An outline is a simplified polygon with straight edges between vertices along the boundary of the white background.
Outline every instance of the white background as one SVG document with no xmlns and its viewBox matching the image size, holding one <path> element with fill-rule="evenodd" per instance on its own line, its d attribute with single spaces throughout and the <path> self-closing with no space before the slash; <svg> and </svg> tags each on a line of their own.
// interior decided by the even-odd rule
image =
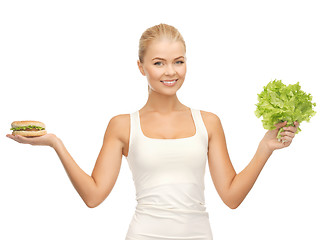
<svg viewBox="0 0 322 240">
<path fill-rule="evenodd" d="M 105 202 L 92 210 L 86 206 L 72 185 L 54 150 L 47 147 L 20 144 L 6 137 L 13 120 L 38 120 L 45 123 L 48 131 L 62 139 L 69 152 L 82 169 L 90 175 L 101 147 L 107 124 L 113 116 L 133 112 L 141 108 L 147 100 L 147 81 L 140 73 L 136 64 L 139 38 L 145 29 L 162 22 L 175 26 L 182 33 L 187 45 L 187 73 L 185 83 L 178 92 L 179 101 L 190 107 L 216 113 L 221 119 L 225 132 L 230 156 L 236 172 L 240 172 L 249 162 L 265 132 L 260 121 L 254 114 L 257 95 L 270 80 L 282 79 L 285 84 L 293 84 L 299 81 L 303 90 L 312 94 L 317 113 L 310 123 L 301 123 L 302 132 L 297 135 L 289 148 L 274 152 L 244 202 L 235 210 L 229 209 L 221 200 L 213 185 L 207 164 L 205 180 L 205 197 L 214 239 L 226 240 L 239 239 L 256 240 L 277 239 L 322 239 L 321 226 L 322 203 L 321 184 L 321 112 L 322 46 L 321 27 L 322 17 L 319 1 L 285 1 L 281 0 L 261 1 L 177 1 L 67 1 L 0 1 L 0 104 L 1 108 L 0 129 L 0 218 L 1 222 L 0 239 L 80 239 L 124 239 L 136 206 L 135 191 L 131 173 L 124 157 L 117 182 Z"/>
</svg>

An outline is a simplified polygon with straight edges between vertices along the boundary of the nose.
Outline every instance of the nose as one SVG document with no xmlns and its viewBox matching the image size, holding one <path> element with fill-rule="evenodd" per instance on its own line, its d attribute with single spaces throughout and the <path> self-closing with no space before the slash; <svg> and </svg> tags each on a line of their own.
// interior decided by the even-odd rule
<svg viewBox="0 0 322 240">
<path fill-rule="evenodd" d="M 168 64 L 166 68 L 165 75 L 172 76 L 176 74 L 176 71 L 172 64 Z"/>
</svg>

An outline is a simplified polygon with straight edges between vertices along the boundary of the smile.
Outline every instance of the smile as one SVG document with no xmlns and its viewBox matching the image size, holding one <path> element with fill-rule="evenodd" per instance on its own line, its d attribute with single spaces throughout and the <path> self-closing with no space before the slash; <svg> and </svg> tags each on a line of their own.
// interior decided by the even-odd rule
<svg viewBox="0 0 322 240">
<path fill-rule="evenodd" d="M 161 81 L 164 85 L 169 86 L 174 86 L 175 84 L 178 80 L 179 79 L 174 79 L 176 80 L 167 80 Z"/>
</svg>

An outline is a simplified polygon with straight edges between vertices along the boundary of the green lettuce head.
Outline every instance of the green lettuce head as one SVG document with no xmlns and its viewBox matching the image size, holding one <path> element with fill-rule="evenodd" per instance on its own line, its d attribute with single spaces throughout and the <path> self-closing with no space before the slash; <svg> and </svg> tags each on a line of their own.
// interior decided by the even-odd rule
<svg viewBox="0 0 322 240">
<path fill-rule="evenodd" d="M 276 129 L 275 124 L 286 121 L 287 121 L 287 126 L 294 126 L 294 122 L 296 121 L 300 124 L 303 120 L 309 122 L 310 118 L 314 116 L 317 113 L 313 110 L 313 106 L 316 106 L 316 103 L 313 103 L 311 94 L 308 94 L 301 90 L 299 82 L 295 84 L 287 86 L 283 84 L 281 80 L 276 80 L 277 79 L 268 83 L 267 86 L 264 86 L 264 90 L 258 95 L 258 102 L 256 105 L 256 109 L 255 114 L 259 119 L 262 115 L 263 117 L 262 121 L 264 129 L 271 130 Z M 284 130 L 281 128 L 278 134 L 277 138 L 280 139 L 281 137 L 280 132 Z M 302 131 L 299 127 L 296 133 Z"/>
</svg>

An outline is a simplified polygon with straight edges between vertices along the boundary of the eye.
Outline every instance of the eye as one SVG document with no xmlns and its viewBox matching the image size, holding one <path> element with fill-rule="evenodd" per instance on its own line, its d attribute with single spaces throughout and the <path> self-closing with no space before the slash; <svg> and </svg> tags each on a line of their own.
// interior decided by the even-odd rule
<svg viewBox="0 0 322 240">
<path fill-rule="evenodd" d="M 183 64 L 184 62 L 185 61 L 180 61 L 182 60 L 175 62 L 178 64 Z"/>
<path fill-rule="evenodd" d="M 160 62 L 155 62 L 154 65 L 161 66 L 162 62 L 158 61 Z"/>
</svg>

